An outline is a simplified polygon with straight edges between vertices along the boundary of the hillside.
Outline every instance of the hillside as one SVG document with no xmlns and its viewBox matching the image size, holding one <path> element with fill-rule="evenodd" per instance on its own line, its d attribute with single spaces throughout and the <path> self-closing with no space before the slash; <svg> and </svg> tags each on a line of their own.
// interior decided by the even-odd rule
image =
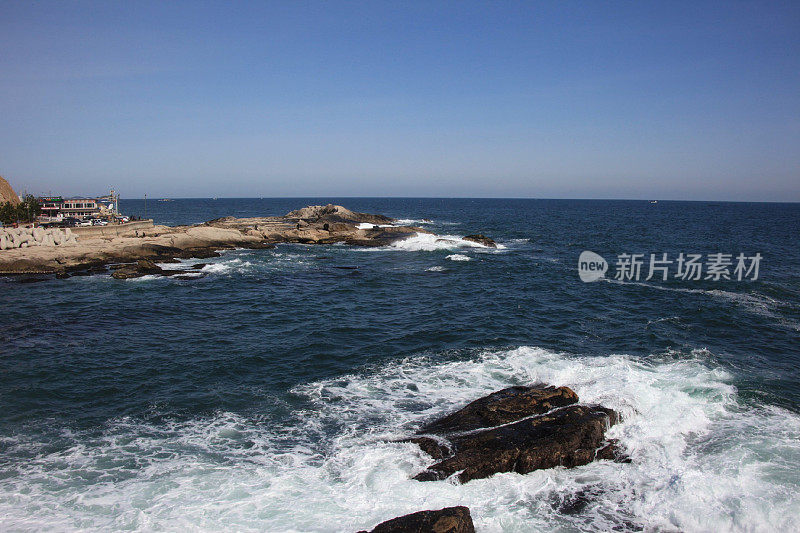
<svg viewBox="0 0 800 533">
<path fill-rule="evenodd" d="M 20 203 L 19 197 L 10 185 L 5 179 L 0 176 L 0 203 L 4 203 L 9 201 L 15 205 Z"/>
</svg>

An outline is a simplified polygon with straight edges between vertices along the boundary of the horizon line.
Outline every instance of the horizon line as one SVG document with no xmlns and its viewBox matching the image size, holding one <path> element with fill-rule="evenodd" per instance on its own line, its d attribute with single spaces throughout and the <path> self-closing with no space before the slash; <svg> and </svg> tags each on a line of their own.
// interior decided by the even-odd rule
<svg viewBox="0 0 800 533">
<path fill-rule="evenodd" d="M 658 202 L 702 202 L 725 203 L 753 203 L 776 204 L 799 204 L 800 200 L 791 201 L 763 200 L 731 200 L 697 199 L 692 200 L 680 199 L 638 198 L 592 198 L 570 197 L 540 197 L 466 196 L 334 196 L 267 196 L 201 197 L 185 197 L 155 196 L 146 198 L 150 200 L 159 201 L 163 199 L 172 200 L 224 200 L 245 199 L 249 200 L 304 199 L 403 199 L 430 200 L 550 200 L 601 201 Z M 120 196 L 120 201 L 131 200 L 145 200 L 145 197 L 128 197 Z M 94 196 L 85 196 L 90 199 Z"/>
</svg>

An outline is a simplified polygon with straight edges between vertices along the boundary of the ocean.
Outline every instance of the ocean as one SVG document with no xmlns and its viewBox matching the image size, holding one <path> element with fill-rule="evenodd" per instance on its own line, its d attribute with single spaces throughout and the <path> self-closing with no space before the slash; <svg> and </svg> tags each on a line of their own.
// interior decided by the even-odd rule
<svg viewBox="0 0 800 533">
<path fill-rule="evenodd" d="M 353 532 L 406 513 L 455 505 L 469 506 L 478 531 L 798 531 L 800 523 L 800 204 L 547 200 L 326 198 L 322 199 L 201 199 L 147 202 L 146 214 L 160 224 L 191 224 L 218 217 L 279 215 L 308 204 L 337 203 L 353 210 L 385 214 L 426 228 L 444 239 L 421 235 L 384 249 L 282 244 L 271 250 L 229 250 L 217 258 L 185 261 L 181 268 L 204 262 L 204 277 L 190 281 L 151 277 L 120 281 L 101 275 L 27 284 L 0 277 L 0 530 L 340 531 Z M 498 475 L 460 485 L 451 481 L 419 482 L 409 479 L 433 461 L 412 444 L 391 442 L 432 419 L 502 387 L 542 382 L 572 387 L 583 400 L 620 410 L 625 420 L 608 431 L 633 459 L 629 465 L 600 461 L 576 468 Z M 762 256 L 757 279 L 707 280 L 646 278 L 646 261 L 640 279 L 612 279 L 620 254 L 666 254 L 672 259 L 686 254 Z M 585 249 L 599 254 L 610 264 L 606 279 L 584 284 L 578 276 L 578 257 Z M 459 239 L 474 232 L 493 237 L 500 246 L 496 250 Z M 123 213 L 144 216 L 143 200 L 121 200 Z M 577 498 L 587 503 L 576 509 L 563 505 Z"/>
</svg>

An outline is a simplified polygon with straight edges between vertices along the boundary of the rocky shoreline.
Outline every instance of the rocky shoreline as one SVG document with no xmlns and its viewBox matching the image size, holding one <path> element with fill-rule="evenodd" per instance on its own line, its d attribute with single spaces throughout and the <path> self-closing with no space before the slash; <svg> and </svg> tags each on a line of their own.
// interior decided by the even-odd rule
<svg viewBox="0 0 800 533">
<path fill-rule="evenodd" d="M 189 258 L 205 258 L 219 256 L 218 250 L 237 248 L 258 249 L 271 248 L 280 243 L 325 244 L 342 243 L 355 246 L 384 246 L 419 233 L 431 233 L 423 228 L 398 224 L 398 220 L 381 215 L 353 212 L 341 206 L 329 204 L 325 206 L 309 206 L 278 217 L 260 217 L 246 218 L 224 217 L 193 226 L 168 226 L 158 225 L 143 229 L 134 229 L 114 235 L 99 235 L 91 237 L 80 237 L 68 246 L 50 246 L 22 247 L 0 251 L 0 275 L 27 276 L 25 280 L 36 281 L 57 277 L 106 272 L 112 267 L 116 278 L 136 277 L 151 274 L 169 275 L 186 273 L 161 269 L 154 263 L 168 263 Z M 492 243 L 491 239 L 478 235 L 475 242 Z"/>
</svg>

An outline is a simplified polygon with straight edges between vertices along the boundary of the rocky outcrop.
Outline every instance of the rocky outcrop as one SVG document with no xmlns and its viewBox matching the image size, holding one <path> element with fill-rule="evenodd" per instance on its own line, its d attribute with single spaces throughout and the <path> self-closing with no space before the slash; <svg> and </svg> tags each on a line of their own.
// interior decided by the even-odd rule
<svg viewBox="0 0 800 533">
<path fill-rule="evenodd" d="M 455 413 L 429 423 L 408 440 L 417 444 L 438 462 L 413 478 L 422 481 L 445 479 L 455 474 L 461 483 L 503 472 L 528 473 L 535 470 L 559 466 L 572 467 L 586 464 L 596 459 L 622 459 L 614 442 L 605 438 L 606 429 L 619 421 L 618 414 L 612 410 L 598 405 L 578 405 L 578 396 L 568 387 L 551 387 L 539 385 L 531 387 L 511 387 L 474 401 Z"/>
<path fill-rule="evenodd" d="M 492 239 L 481 234 L 474 234 L 463 237 L 463 240 L 468 241 L 475 242 L 491 248 L 497 248 L 496 242 Z"/>
<path fill-rule="evenodd" d="M 259 242 L 263 240 L 262 235 L 253 236 L 234 229 L 226 229 L 214 227 L 201 227 L 191 227 L 182 232 L 172 234 L 167 237 L 170 246 L 180 249 L 200 248 L 218 246 L 226 247 L 237 246 L 246 246 L 255 240 Z"/>
<path fill-rule="evenodd" d="M 20 202 L 20 198 L 6 180 L 0 176 L 0 203 L 10 202 L 13 205 L 18 205 Z"/>
<path fill-rule="evenodd" d="M 422 511 L 406 515 L 383 522 L 375 527 L 370 533 L 475 533 L 474 525 L 468 508 L 463 506 L 458 506 L 435 510 Z M 364 531 L 360 533 L 368 533 Z"/>
<path fill-rule="evenodd" d="M 578 403 L 578 395 L 568 387 L 541 386 L 537 387 L 514 386 L 491 394 L 474 401 L 458 411 L 423 426 L 417 433 L 422 434 L 446 434 L 488 428 L 510 423 L 537 414 L 543 414 L 555 408 Z"/>
<path fill-rule="evenodd" d="M 282 217 L 266 217 L 244 218 L 225 217 L 206 222 L 205 226 L 235 230 L 250 236 L 259 236 L 268 242 L 276 243 L 327 244 L 342 243 L 359 246 L 383 246 L 418 233 L 429 233 L 425 230 L 417 227 L 395 225 L 396 220 L 382 215 L 353 212 L 341 206 L 330 204 L 325 206 L 310 206 L 293 211 Z"/>
<path fill-rule="evenodd" d="M 387 216 L 355 212 L 338 205 L 330 204 L 323 206 L 319 205 L 313 206 L 309 206 L 287 213 L 284 218 L 291 219 L 301 219 L 308 222 L 315 221 L 360 223 L 381 224 L 391 224 L 397 221 Z"/>
</svg>

